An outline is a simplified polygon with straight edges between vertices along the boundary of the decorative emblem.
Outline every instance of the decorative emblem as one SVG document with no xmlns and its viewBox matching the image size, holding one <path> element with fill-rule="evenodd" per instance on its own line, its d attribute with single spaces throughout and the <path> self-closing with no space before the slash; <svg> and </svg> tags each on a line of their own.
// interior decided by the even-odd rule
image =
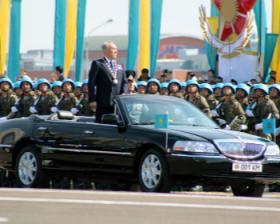
<svg viewBox="0 0 280 224">
<path fill-rule="evenodd" d="M 253 33 L 253 27 L 254 17 L 252 13 L 250 12 L 254 6 L 256 0 L 213 0 L 220 14 L 221 22 L 221 27 L 219 37 L 216 36 L 211 30 L 209 26 L 205 8 L 201 5 L 200 12 L 200 22 L 203 33 L 204 39 L 217 49 L 218 53 L 224 57 L 234 57 L 240 55 L 244 49 L 248 44 Z"/>
<path fill-rule="evenodd" d="M 220 38 L 222 41 L 226 41 L 232 34 L 240 35 L 246 25 L 246 20 L 248 19 L 248 15 L 249 13 L 253 8 L 256 2 L 256 0 L 213 0 L 213 1 L 217 8 L 221 16 L 222 26 L 222 30 Z"/>
</svg>

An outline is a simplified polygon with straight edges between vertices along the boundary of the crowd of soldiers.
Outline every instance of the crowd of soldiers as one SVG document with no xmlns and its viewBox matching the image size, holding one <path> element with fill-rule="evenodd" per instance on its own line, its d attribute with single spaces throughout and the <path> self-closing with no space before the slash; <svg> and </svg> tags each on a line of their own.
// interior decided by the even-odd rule
<svg viewBox="0 0 280 224">
<path fill-rule="evenodd" d="M 248 84 L 242 83 L 235 85 L 231 83 L 218 83 L 211 85 L 206 82 L 198 83 L 195 79 L 191 79 L 185 82 L 173 79 L 168 82 L 161 82 L 154 78 L 144 81 L 140 81 L 136 82 L 132 76 L 128 76 L 128 94 L 150 94 L 167 95 L 181 98 L 191 103 L 216 122 L 221 127 L 229 130 L 244 131 L 262 136 L 271 139 L 272 136 L 263 134 L 263 127 L 262 123 L 263 119 L 274 118 L 279 122 L 280 100 L 280 85 L 276 84 L 270 85 L 259 83 L 249 86 Z M 33 114 L 46 115 L 62 110 L 69 111 L 76 115 L 83 116 L 95 116 L 95 111 L 91 109 L 88 103 L 88 84 L 87 80 L 80 82 L 75 82 L 69 78 L 62 81 L 55 81 L 51 83 L 46 79 L 40 79 L 34 83 L 28 76 L 24 76 L 22 80 L 14 83 L 8 78 L 0 78 L 0 119 L 10 119 L 14 118 L 27 117 Z"/>
<path fill-rule="evenodd" d="M 14 118 L 27 117 L 33 114 L 46 115 L 62 110 L 71 111 L 74 115 L 89 116 L 93 116 L 95 111 L 92 111 L 88 104 L 88 85 L 87 80 L 80 82 L 75 82 L 70 79 L 66 79 L 63 81 L 56 81 L 51 83 L 46 79 L 40 79 L 34 83 L 29 76 L 24 76 L 22 80 L 14 83 L 13 84 L 9 78 L 4 78 L 0 79 L 0 119 L 10 119 Z"/>
</svg>

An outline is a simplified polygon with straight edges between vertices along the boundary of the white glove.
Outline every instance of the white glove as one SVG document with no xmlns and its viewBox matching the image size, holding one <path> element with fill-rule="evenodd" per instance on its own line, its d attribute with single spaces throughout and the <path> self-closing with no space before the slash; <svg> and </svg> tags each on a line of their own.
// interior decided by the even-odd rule
<svg viewBox="0 0 280 224">
<path fill-rule="evenodd" d="M 241 125 L 240 125 L 239 129 L 240 131 L 244 131 L 248 130 L 248 126 L 243 124 Z"/>
<path fill-rule="evenodd" d="M 7 120 L 7 117 L 1 117 L 0 120 L 1 121 Z"/>
<path fill-rule="evenodd" d="M 249 117 L 254 117 L 255 116 L 252 110 L 247 109 L 246 111 L 246 115 Z"/>
<path fill-rule="evenodd" d="M 57 107 L 52 107 L 51 110 L 51 112 L 56 113 L 59 111 Z"/>
<path fill-rule="evenodd" d="M 18 112 L 18 110 L 16 106 L 13 106 L 11 109 L 12 112 L 14 113 Z"/>
<path fill-rule="evenodd" d="M 212 110 L 211 109 L 211 113 L 213 117 L 219 117 L 219 115 L 216 109 Z"/>
<path fill-rule="evenodd" d="M 262 130 L 263 128 L 263 123 L 258 123 L 260 124 L 256 124 L 255 127 L 256 130 Z"/>
<path fill-rule="evenodd" d="M 79 110 L 77 108 L 73 108 L 69 111 L 71 111 L 71 113 L 75 115 L 79 113 Z"/>
<path fill-rule="evenodd" d="M 227 130 L 231 130 L 230 126 L 228 125 L 227 125 L 222 129 Z"/>
<path fill-rule="evenodd" d="M 34 106 L 33 106 L 31 107 L 30 107 L 29 111 L 33 114 L 39 113 L 38 112 Z"/>
</svg>

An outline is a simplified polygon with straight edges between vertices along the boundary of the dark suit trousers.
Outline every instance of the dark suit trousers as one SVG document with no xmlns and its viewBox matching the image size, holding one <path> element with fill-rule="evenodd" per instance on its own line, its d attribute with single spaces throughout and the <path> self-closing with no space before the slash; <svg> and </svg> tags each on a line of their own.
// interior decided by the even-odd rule
<svg viewBox="0 0 280 224">
<path fill-rule="evenodd" d="M 101 119 L 104 114 L 109 114 L 114 113 L 114 106 L 104 107 L 98 106 L 97 104 L 96 117 L 96 121 L 97 123 L 101 123 Z"/>
</svg>

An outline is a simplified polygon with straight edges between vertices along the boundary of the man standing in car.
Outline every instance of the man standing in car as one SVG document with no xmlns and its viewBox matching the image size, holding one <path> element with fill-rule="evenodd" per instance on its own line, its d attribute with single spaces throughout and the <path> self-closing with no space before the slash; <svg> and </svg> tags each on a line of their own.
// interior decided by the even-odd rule
<svg viewBox="0 0 280 224">
<path fill-rule="evenodd" d="M 114 112 L 114 100 L 117 95 L 124 94 L 128 92 L 128 88 L 126 76 L 124 71 L 121 66 L 117 64 L 117 60 L 118 52 L 117 46 L 112 42 L 105 42 L 102 46 L 104 57 L 98 60 L 92 62 L 91 68 L 89 74 L 89 81 L 88 85 L 89 95 L 89 101 L 90 107 L 94 110 L 96 107 L 96 122 L 101 122 L 102 115 L 112 113 Z"/>
</svg>

